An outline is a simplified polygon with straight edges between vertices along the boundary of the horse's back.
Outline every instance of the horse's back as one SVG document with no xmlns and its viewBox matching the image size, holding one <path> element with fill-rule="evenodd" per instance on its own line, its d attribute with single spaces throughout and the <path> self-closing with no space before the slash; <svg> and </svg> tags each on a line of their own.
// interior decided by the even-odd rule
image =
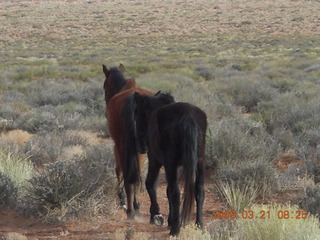
<svg viewBox="0 0 320 240">
<path fill-rule="evenodd" d="M 179 157 L 182 153 L 182 147 L 181 145 L 184 141 L 186 131 L 198 131 L 200 138 L 196 140 L 199 141 L 199 145 L 203 145 L 207 127 L 207 118 L 205 113 L 199 108 L 191 104 L 179 102 L 163 106 L 154 112 L 151 121 L 149 121 L 148 131 L 149 141 L 149 149 L 153 155 L 157 155 L 162 164 L 169 155 L 173 155 Z"/>
<path fill-rule="evenodd" d="M 206 131 L 207 125 L 207 117 L 204 111 L 202 110 L 198 107 L 194 105 L 187 103 L 182 102 L 179 102 L 171 104 L 162 107 L 158 109 L 157 113 L 156 111 L 158 125 L 159 127 L 168 128 L 172 128 L 167 130 L 171 131 L 171 130 L 177 129 L 181 123 L 181 121 L 183 121 L 187 119 L 194 122 L 199 128 L 205 131 Z"/>
</svg>

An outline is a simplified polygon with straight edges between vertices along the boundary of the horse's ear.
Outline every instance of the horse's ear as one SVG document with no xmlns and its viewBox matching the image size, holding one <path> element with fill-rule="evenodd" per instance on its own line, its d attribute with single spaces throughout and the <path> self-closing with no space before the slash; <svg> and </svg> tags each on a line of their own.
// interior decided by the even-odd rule
<svg viewBox="0 0 320 240">
<path fill-rule="evenodd" d="M 153 96 L 158 96 L 161 92 L 161 90 L 160 90 Z"/>
<path fill-rule="evenodd" d="M 109 71 L 107 67 L 103 64 L 102 67 L 103 65 L 103 71 L 106 77 L 108 77 L 109 73 Z"/>
<path fill-rule="evenodd" d="M 119 68 L 122 73 L 126 72 L 125 71 L 125 68 L 123 64 L 121 63 L 120 62 Z"/>
</svg>

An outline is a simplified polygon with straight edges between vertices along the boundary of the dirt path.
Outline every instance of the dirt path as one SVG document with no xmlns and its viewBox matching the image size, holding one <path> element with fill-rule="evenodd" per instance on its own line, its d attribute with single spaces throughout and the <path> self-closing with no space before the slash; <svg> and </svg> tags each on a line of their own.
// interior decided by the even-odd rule
<svg viewBox="0 0 320 240">
<path fill-rule="evenodd" d="M 167 239 L 169 231 L 167 227 L 168 204 L 166 196 L 166 184 L 163 171 L 159 177 L 158 194 L 158 199 L 161 211 L 166 217 L 165 226 L 159 227 L 149 224 L 149 209 L 150 203 L 148 195 L 145 189 L 141 194 L 140 198 L 141 206 L 141 214 L 133 220 L 128 220 L 125 213 L 122 209 L 117 210 L 113 216 L 108 220 L 98 217 L 89 221 L 84 220 L 68 222 L 63 224 L 55 225 L 44 224 L 32 218 L 26 218 L 19 215 L 11 210 L 0 209 L 0 239 L 9 240 L 9 239 L 22 240 L 26 239 L 33 240 L 39 239 L 43 240 L 47 239 L 78 240 L 90 239 L 91 240 L 124 239 L 125 235 L 132 235 L 141 240 L 146 239 Z M 204 225 L 208 224 L 211 220 L 212 215 L 210 211 L 215 208 L 221 206 L 212 190 L 210 190 L 210 179 L 207 179 L 205 186 L 206 192 L 206 197 L 204 205 Z"/>
</svg>

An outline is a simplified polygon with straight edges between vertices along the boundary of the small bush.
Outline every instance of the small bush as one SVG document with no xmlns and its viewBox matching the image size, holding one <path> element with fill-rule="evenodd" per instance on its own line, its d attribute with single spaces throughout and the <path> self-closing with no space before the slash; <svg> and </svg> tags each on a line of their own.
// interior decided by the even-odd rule
<svg viewBox="0 0 320 240">
<path fill-rule="evenodd" d="M 113 194 L 113 166 L 111 162 L 111 149 L 103 151 L 101 148 L 93 147 L 86 151 L 81 158 L 68 161 L 59 161 L 54 163 L 48 164 L 44 170 L 40 173 L 35 175 L 30 181 L 30 186 L 28 189 L 28 194 L 25 201 L 28 203 L 31 212 L 41 218 L 45 221 L 50 222 L 64 221 L 71 218 L 76 217 L 84 213 L 88 214 L 92 211 L 107 209 L 110 211 L 112 210 L 112 205 L 106 206 L 111 203 L 111 199 L 114 199 Z M 110 199 L 104 194 L 108 192 Z M 101 200 L 107 198 L 105 202 Z M 103 207 L 100 206 L 104 203 Z"/>
<path fill-rule="evenodd" d="M 230 119 L 221 121 L 219 125 L 213 129 L 207 139 L 207 157 L 208 165 L 217 165 L 220 170 L 220 177 L 222 181 L 231 183 L 231 181 L 235 182 L 241 188 L 248 185 L 258 189 L 258 195 L 263 198 L 269 196 L 272 190 L 277 189 L 277 176 L 275 170 L 272 166 L 272 162 L 279 151 L 277 144 L 272 138 L 264 129 L 261 124 L 258 123 L 249 119 Z"/>
<path fill-rule="evenodd" d="M 263 115 L 270 116 L 265 121 L 269 127 L 271 132 L 277 131 L 278 129 L 283 128 L 291 131 L 295 136 L 307 130 L 312 129 L 317 129 L 320 125 L 320 115 L 318 109 L 320 108 L 319 103 L 319 99 L 308 96 L 304 93 L 294 92 L 290 92 L 281 95 L 271 101 L 259 104 L 257 110 Z M 267 115 L 265 114 L 267 111 Z"/>
<path fill-rule="evenodd" d="M 29 113 L 23 116 L 19 119 L 17 120 L 15 124 L 17 128 L 27 131 L 32 134 L 39 133 L 44 133 L 56 130 L 58 130 L 60 126 L 58 117 L 54 107 L 52 106 L 45 106 L 43 107 L 34 109 Z"/>
<path fill-rule="evenodd" d="M 209 80 L 214 79 L 214 72 L 212 68 L 208 66 L 204 65 L 200 65 L 196 67 L 194 68 L 196 69 L 194 69 L 196 73 L 206 80 Z"/>
<path fill-rule="evenodd" d="M 41 166 L 46 163 L 50 163 L 61 160 L 62 153 L 64 149 L 73 146 L 87 146 L 87 140 L 83 137 L 82 137 L 75 133 L 58 131 L 51 133 L 43 134 L 39 134 L 35 136 L 28 141 L 25 146 L 21 151 L 28 156 L 30 156 L 30 160 L 37 166 Z"/>
<path fill-rule="evenodd" d="M 242 106 L 244 107 L 246 112 L 255 112 L 257 107 L 260 102 L 268 101 L 271 100 L 273 95 L 274 95 L 274 91 L 272 88 L 261 85 L 261 83 L 249 83 L 248 85 L 243 82 L 237 82 L 237 86 L 236 84 L 234 91 L 233 89 L 234 100 L 234 104 L 238 106 Z"/>
<path fill-rule="evenodd" d="M 254 75 L 246 75 L 233 72 L 235 71 L 230 71 L 230 76 L 224 76 L 218 84 L 217 88 L 217 92 L 219 92 L 228 95 L 232 103 L 238 106 L 243 107 L 246 112 L 257 112 L 256 108 L 260 102 L 270 101 L 273 97 L 275 95 L 276 91 L 263 80 L 260 75 L 252 74 Z"/>
<path fill-rule="evenodd" d="M 12 204 L 16 201 L 17 189 L 14 185 L 10 178 L 9 178 L 1 172 L 0 173 L 0 206 L 7 206 L 14 205 Z"/>
<path fill-rule="evenodd" d="M 303 195 L 299 201 L 299 206 L 303 209 L 312 214 L 319 217 L 320 215 L 320 186 L 315 184 L 314 181 L 306 181 L 303 191 Z"/>
<path fill-rule="evenodd" d="M 227 166 L 223 166 L 220 170 L 221 180 L 230 184 L 232 181 L 238 188 L 243 189 L 248 186 L 252 189 L 256 189 L 257 196 L 263 199 L 269 198 L 272 192 L 278 189 L 278 178 L 277 174 L 275 170 L 272 166 L 270 162 L 269 163 L 264 159 L 258 159 L 254 162 L 249 162 L 239 163 L 231 167 Z"/>
<path fill-rule="evenodd" d="M 227 119 L 222 121 L 215 127 L 209 130 L 212 132 L 209 136 L 207 148 L 211 148 L 209 151 L 211 155 L 209 161 L 217 162 L 220 164 L 227 164 L 253 162 L 262 158 L 269 162 L 277 155 L 278 147 L 276 143 L 268 133 L 264 130 L 263 126 L 259 123 L 249 119 Z"/>
</svg>

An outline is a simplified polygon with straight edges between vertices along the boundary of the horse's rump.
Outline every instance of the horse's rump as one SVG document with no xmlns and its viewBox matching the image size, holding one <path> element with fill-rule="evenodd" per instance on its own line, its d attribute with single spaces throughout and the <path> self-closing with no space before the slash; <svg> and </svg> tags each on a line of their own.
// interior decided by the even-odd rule
<svg viewBox="0 0 320 240">
<path fill-rule="evenodd" d="M 109 130 L 111 137 L 114 141 L 121 149 L 121 159 L 121 169 L 123 173 L 123 177 L 130 183 L 136 183 L 140 181 L 140 175 L 139 160 L 138 153 L 145 153 L 147 149 L 143 149 L 138 146 L 142 145 L 136 130 L 136 124 L 134 116 L 135 110 L 135 104 L 133 100 L 133 93 L 138 92 L 144 95 L 153 94 L 147 90 L 139 88 L 130 88 L 117 94 L 109 101 L 108 105 L 107 114 L 109 126 Z"/>
</svg>

